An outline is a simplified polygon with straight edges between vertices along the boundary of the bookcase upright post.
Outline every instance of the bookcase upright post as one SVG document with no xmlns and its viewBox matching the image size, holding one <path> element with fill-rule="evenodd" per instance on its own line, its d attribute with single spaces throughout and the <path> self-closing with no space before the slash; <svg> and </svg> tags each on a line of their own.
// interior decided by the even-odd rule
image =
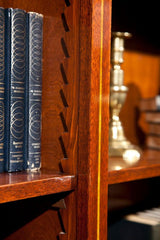
<svg viewBox="0 0 160 240">
<path fill-rule="evenodd" d="M 91 239 L 98 240 L 107 238 L 107 195 L 108 167 L 107 169 L 108 153 L 108 140 L 109 102 L 110 48 L 111 9 L 111 1 L 105 0 L 93 0 L 92 2 L 88 1 L 81 1 L 80 10 L 80 83 L 79 122 L 79 148 L 78 171 L 78 194 L 81 198 L 78 197 L 78 214 L 79 218 L 77 223 L 78 231 L 77 239 Z"/>
</svg>

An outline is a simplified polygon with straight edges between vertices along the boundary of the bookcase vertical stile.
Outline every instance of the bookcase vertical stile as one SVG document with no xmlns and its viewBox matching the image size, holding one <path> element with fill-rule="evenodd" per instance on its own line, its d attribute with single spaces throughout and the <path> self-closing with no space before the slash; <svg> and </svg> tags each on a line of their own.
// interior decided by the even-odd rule
<svg viewBox="0 0 160 240">
<path fill-rule="evenodd" d="M 79 216 L 77 224 L 78 230 L 77 240 L 84 239 L 90 239 L 94 240 L 107 239 L 107 194 L 108 188 L 107 184 L 108 174 L 107 164 L 108 158 L 108 141 L 109 101 L 109 80 L 110 58 L 110 34 L 111 12 L 111 2 L 107 0 L 101 0 L 85 1 L 81 0 L 80 3 L 80 81 L 79 122 L 79 147 L 78 170 L 78 197 L 78 216 Z"/>
</svg>

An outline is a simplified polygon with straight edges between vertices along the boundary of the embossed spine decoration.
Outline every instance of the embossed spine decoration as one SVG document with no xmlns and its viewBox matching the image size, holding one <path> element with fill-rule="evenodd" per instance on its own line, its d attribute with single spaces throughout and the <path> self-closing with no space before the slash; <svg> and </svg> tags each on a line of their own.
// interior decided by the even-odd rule
<svg viewBox="0 0 160 240">
<path fill-rule="evenodd" d="M 0 8 L 0 172 L 3 172 L 4 170 L 4 51 L 4 29 L 5 25 L 4 14 L 4 9 L 2 8 Z"/>
<path fill-rule="evenodd" d="M 40 169 L 41 165 L 41 109 L 42 87 L 42 52 L 43 30 L 43 15 L 38 13 L 33 12 L 29 12 L 27 15 L 27 74 L 27 78 L 25 90 L 26 92 L 25 100 L 26 98 L 25 107 L 25 146 L 24 150 L 25 154 L 25 168 L 29 170 L 35 171 Z"/>
<path fill-rule="evenodd" d="M 24 87 L 26 74 L 25 73 L 25 58 L 26 36 L 26 14 L 25 10 L 8 8 L 9 9 L 5 9 L 5 163 L 6 171 L 11 172 L 23 170 L 23 160 L 24 130 Z"/>
</svg>

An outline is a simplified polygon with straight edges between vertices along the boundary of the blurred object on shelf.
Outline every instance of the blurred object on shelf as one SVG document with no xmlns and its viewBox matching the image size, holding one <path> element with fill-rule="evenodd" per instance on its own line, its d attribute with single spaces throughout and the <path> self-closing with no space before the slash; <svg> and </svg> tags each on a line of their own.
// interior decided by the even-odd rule
<svg viewBox="0 0 160 240">
<path fill-rule="evenodd" d="M 148 129 L 146 135 L 146 139 L 145 144 L 147 148 L 153 149 L 160 150 L 160 96 L 159 94 L 152 98 L 145 98 L 141 99 L 140 104 L 140 111 L 144 113 L 146 123 L 148 124 Z"/>
<path fill-rule="evenodd" d="M 156 208 L 149 209 L 142 211 L 138 212 L 124 216 L 121 220 L 118 220 L 112 224 L 109 225 L 108 232 L 108 239 L 111 240 L 115 240 L 117 239 L 122 240 L 127 239 L 132 240 L 136 239 L 137 240 L 159 240 L 160 234 L 160 208 L 158 207 Z"/>
<path fill-rule="evenodd" d="M 142 98 L 140 102 L 140 110 L 143 111 L 160 111 L 160 95 L 157 95 L 157 96 L 150 98 Z"/>
<path fill-rule="evenodd" d="M 110 115 L 109 138 L 109 156 L 122 156 L 124 161 L 128 164 L 134 164 L 138 161 L 139 161 L 141 155 L 141 151 L 139 147 L 134 145 L 129 141 L 127 139 L 125 136 L 122 124 L 119 117 L 119 114 L 123 105 L 125 101 L 128 90 L 128 88 L 123 84 L 124 74 L 123 70 L 121 68 L 121 64 L 123 63 L 124 41 L 125 38 L 130 38 L 131 34 L 127 32 L 113 32 L 112 35 L 112 51 L 111 60 L 112 66 L 111 70 L 110 93 Z"/>
</svg>

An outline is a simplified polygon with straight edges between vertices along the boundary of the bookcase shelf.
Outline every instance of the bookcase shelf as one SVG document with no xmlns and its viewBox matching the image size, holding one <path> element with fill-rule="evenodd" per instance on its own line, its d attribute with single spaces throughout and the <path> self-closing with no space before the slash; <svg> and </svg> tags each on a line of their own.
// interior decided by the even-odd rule
<svg viewBox="0 0 160 240">
<path fill-rule="evenodd" d="M 75 190 L 76 184 L 76 178 L 74 175 L 70 175 L 59 173 L 53 173 L 53 171 L 43 170 L 42 171 L 29 173 L 25 172 L 9 173 L 4 173 L 0 174 L 0 203 L 3 203 L 7 202 L 20 200 L 35 197 L 64 192 L 68 191 Z"/>
<path fill-rule="evenodd" d="M 122 158 L 110 158 L 109 160 L 109 164 L 108 183 L 110 184 L 114 184 L 143 179 L 160 176 L 159 175 L 160 171 L 160 164 L 159 151 L 153 150 L 148 150 L 144 151 L 141 158 L 138 162 L 139 163 L 134 164 L 131 166 L 128 164 L 124 162 Z"/>
</svg>

